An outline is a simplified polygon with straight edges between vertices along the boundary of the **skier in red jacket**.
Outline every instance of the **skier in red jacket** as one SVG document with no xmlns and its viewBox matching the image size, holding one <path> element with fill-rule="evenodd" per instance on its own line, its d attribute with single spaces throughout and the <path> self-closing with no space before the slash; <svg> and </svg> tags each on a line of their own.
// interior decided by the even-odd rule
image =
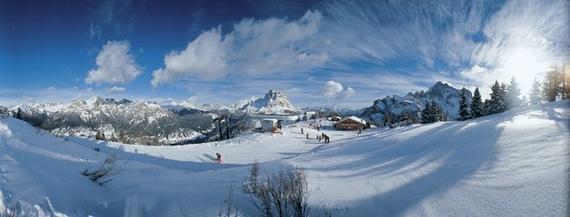
<svg viewBox="0 0 570 217">
<path fill-rule="evenodd" d="M 222 157 L 220 153 L 216 153 L 216 158 L 215 162 L 219 164 L 223 163 Z"/>
</svg>

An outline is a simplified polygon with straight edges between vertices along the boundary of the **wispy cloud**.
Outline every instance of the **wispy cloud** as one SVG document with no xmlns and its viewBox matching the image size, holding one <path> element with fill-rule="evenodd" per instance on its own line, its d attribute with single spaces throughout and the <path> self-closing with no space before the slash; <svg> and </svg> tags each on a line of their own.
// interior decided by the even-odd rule
<svg viewBox="0 0 570 217">
<path fill-rule="evenodd" d="M 98 1 L 98 6 L 90 13 L 90 23 L 88 31 L 89 37 L 93 39 L 100 39 L 106 36 L 119 37 L 123 37 L 133 31 L 135 22 L 137 21 L 139 9 L 144 11 L 150 2 L 148 1 L 134 1 L 112 0 L 104 0 L 102 1 Z"/>
<path fill-rule="evenodd" d="M 0 105 L 9 106 L 13 106 L 21 104 L 38 103 L 59 103 L 68 102 L 75 99 L 82 99 L 90 97 L 96 95 L 103 95 L 104 92 L 90 88 L 81 88 L 77 87 L 69 88 L 65 88 L 47 87 L 49 88 L 37 89 L 29 89 L 25 90 L 17 89 L 0 89 Z"/>
<path fill-rule="evenodd" d="M 375 70 L 384 77 L 390 78 L 396 73 L 404 75 L 409 79 L 414 79 L 410 75 L 420 72 L 431 74 L 440 79 L 453 80 L 462 84 L 486 86 L 495 80 L 508 81 L 512 76 L 518 79 L 524 89 L 530 88 L 532 81 L 551 66 L 568 60 L 569 34 L 569 2 L 562 0 L 539 1 L 534 0 L 479 1 L 376 1 L 356 0 L 358 1 L 330 1 L 324 8 L 325 21 L 321 32 L 318 36 L 322 42 L 320 48 L 332 54 L 329 62 L 332 67 L 346 71 Z M 444 77 L 440 71 L 450 72 Z"/>
<path fill-rule="evenodd" d="M 124 93 L 126 90 L 127 89 L 123 87 L 119 87 L 115 86 L 110 88 L 106 91 L 106 93 L 111 95 L 114 94 Z"/>
</svg>

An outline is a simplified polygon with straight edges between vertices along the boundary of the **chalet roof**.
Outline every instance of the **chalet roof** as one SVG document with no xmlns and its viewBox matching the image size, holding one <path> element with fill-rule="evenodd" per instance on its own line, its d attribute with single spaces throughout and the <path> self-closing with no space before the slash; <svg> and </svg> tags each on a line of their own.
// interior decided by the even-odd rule
<svg viewBox="0 0 570 217">
<path fill-rule="evenodd" d="M 267 118 L 263 119 L 263 122 L 271 122 L 275 123 L 279 121 L 278 120 L 273 118 Z"/>
<path fill-rule="evenodd" d="M 364 125 L 366 125 L 366 121 L 362 119 L 355 116 L 349 116 L 344 118 L 338 122 L 337 121 L 337 125 L 338 123 L 342 123 L 346 121 L 351 121 L 360 123 Z"/>
</svg>

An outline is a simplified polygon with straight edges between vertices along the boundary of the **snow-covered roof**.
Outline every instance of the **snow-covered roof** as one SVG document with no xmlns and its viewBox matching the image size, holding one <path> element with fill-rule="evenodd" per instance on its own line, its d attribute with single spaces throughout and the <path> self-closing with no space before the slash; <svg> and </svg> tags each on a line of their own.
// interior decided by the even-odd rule
<svg viewBox="0 0 570 217">
<path fill-rule="evenodd" d="M 273 118 L 267 118 L 262 120 L 265 122 L 278 122 L 278 120 Z"/>
<path fill-rule="evenodd" d="M 366 121 L 362 119 L 355 116 L 348 116 L 350 117 L 346 117 L 344 118 L 340 121 L 337 123 L 341 123 L 345 121 L 350 120 L 364 124 L 366 124 Z"/>
</svg>

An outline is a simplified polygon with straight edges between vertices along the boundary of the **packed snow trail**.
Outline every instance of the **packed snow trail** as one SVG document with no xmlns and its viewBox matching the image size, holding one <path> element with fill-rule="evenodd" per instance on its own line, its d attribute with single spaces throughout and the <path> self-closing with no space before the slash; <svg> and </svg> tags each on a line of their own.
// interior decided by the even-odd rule
<svg viewBox="0 0 570 217">
<path fill-rule="evenodd" d="M 297 166 L 307 169 L 311 207 L 323 207 L 333 210 L 333 216 L 566 216 L 568 203 L 569 131 L 570 112 L 568 100 L 534 107 L 517 109 L 500 114 L 462 122 L 446 122 L 389 129 L 370 129 L 359 135 L 351 131 L 335 131 L 325 123 L 320 132 L 308 128 L 305 122 L 284 129 L 284 134 L 249 134 L 226 141 L 170 147 L 156 147 L 102 142 L 72 137 L 66 139 L 53 136 L 16 119 L 0 117 L 0 189 L 3 200 L 0 207 L 19 208 L 27 213 L 76 216 L 216 216 L 229 184 L 237 190 L 237 203 L 243 216 L 255 216 L 254 209 L 244 195 L 239 194 L 239 185 L 246 177 L 250 163 L 259 162 L 264 170 L 273 170 L 285 166 Z M 86 168 L 95 168 L 111 154 L 119 158 L 118 172 L 107 186 L 98 186 L 79 174 Z M 322 132 L 331 136 L 331 143 L 326 144 L 312 139 L 308 140 L 300 132 L 300 126 L 313 137 Z M 205 155 L 223 154 L 224 164 L 214 164 Z"/>
</svg>

